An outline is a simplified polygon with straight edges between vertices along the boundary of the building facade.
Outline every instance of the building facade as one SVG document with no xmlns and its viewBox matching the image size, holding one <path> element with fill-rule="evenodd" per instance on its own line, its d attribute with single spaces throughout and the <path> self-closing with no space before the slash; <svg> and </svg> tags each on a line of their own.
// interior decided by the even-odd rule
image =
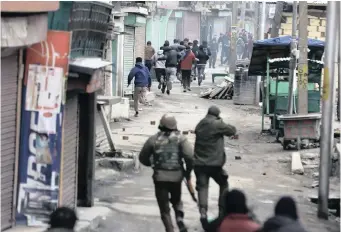
<svg viewBox="0 0 341 232">
<path fill-rule="evenodd" d="M 1 25 L 2 29 L 1 42 L 1 62 L 2 66 L 1 71 L 1 125 L 2 129 L 1 144 L 1 216 L 1 231 L 14 227 L 16 223 L 16 215 L 19 177 L 19 163 L 21 116 L 22 94 L 22 87 L 24 75 L 25 49 L 32 44 L 41 42 L 45 40 L 47 36 L 47 23 L 48 19 L 47 12 L 58 10 L 59 6 L 59 1 L 52 2 L 1 2 Z"/>
</svg>

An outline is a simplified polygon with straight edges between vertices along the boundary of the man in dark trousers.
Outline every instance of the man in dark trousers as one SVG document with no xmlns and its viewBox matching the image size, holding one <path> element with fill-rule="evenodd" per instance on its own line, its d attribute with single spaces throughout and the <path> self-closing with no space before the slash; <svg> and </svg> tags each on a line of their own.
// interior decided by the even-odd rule
<svg viewBox="0 0 341 232">
<path fill-rule="evenodd" d="M 207 62 L 209 59 L 211 55 L 210 49 L 208 48 L 207 43 L 206 41 L 203 41 L 203 44 L 199 46 L 199 49 L 196 55 L 196 57 L 198 60 L 197 65 L 198 83 L 199 87 L 201 84 L 202 80 L 205 80 L 205 69 Z"/>
<path fill-rule="evenodd" d="M 224 148 L 224 136 L 232 136 L 236 134 L 236 129 L 234 126 L 224 123 L 222 119 L 219 117 L 220 113 L 220 109 L 215 106 L 211 106 L 208 111 L 207 115 L 198 124 L 195 129 L 196 137 L 194 151 L 194 169 L 197 181 L 196 184 L 196 188 L 198 192 L 199 204 L 200 220 L 205 230 L 208 224 L 207 218 L 209 178 L 213 178 L 220 187 L 220 198 L 228 186 L 228 181 L 227 183 L 228 176 L 223 167 L 226 160 L 226 156 Z M 219 214 L 223 213 L 223 207 L 221 204 L 221 198 L 218 202 L 219 208 Z"/>
<path fill-rule="evenodd" d="M 140 102 L 146 105 L 146 94 L 148 89 L 150 89 L 151 85 L 151 76 L 149 71 L 147 67 L 142 64 L 142 59 L 141 57 L 137 57 L 135 66 L 130 72 L 128 76 L 128 88 L 131 83 L 134 78 L 135 78 L 134 85 L 135 85 L 134 92 L 134 103 L 135 117 L 138 117 L 138 111 L 139 113 L 138 104 Z"/>
<path fill-rule="evenodd" d="M 147 45 L 146 45 L 144 54 L 145 58 L 144 56 L 145 61 L 145 65 L 148 69 L 150 72 L 152 65 L 152 58 L 155 53 L 155 49 L 152 46 L 151 42 L 149 41 L 148 40 Z"/>
<path fill-rule="evenodd" d="M 199 50 L 199 44 L 198 40 L 194 40 L 193 42 L 192 51 L 197 57 L 197 54 Z M 195 80 L 196 80 L 197 72 L 197 63 L 195 62 L 193 71 L 194 79 Z"/>
<path fill-rule="evenodd" d="M 152 167 L 154 171 L 153 176 L 155 187 L 155 193 L 159 207 L 162 221 L 165 227 L 166 232 L 174 232 L 170 211 L 169 202 L 170 201 L 175 212 L 176 221 L 180 232 L 188 232 L 184 222 L 183 204 L 181 198 L 181 190 L 183 178 L 190 179 L 190 175 L 193 163 L 193 151 L 191 146 L 186 137 L 185 137 L 177 130 L 177 122 L 174 116 L 167 115 L 163 115 L 160 121 L 158 133 L 150 137 L 145 143 L 139 155 L 139 159 L 142 164 L 146 166 Z M 184 161 L 186 164 L 186 170 L 184 169 L 183 165 Z"/>
<path fill-rule="evenodd" d="M 192 66 L 196 58 L 194 54 L 191 50 L 190 46 L 187 45 L 186 48 L 185 53 L 182 55 L 180 63 L 182 76 L 183 91 L 185 92 L 188 91 L 186 90 L 191 91 L 190 86 L 191 80 L 191 76 Z"/>
</svg>

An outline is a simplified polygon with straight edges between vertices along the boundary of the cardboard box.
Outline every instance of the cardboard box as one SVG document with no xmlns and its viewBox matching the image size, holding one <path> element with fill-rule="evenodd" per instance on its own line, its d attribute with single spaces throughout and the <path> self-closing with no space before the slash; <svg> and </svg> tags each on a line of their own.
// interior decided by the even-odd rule
<svg viewBox="0 0 341 232">
<path fill-rule="evenodd" d="M 315 38 L 315 37 L 319 38 L 322 37 L 320 32 L 314 31 L 316 32 L 309 31 L 308 33 L 308 37 L 311 38 Z"/>
<path fill-rule="evenodd" d="M 291 30 L 292 28 L 292 24 L 284 23 L 286 24 L 281 24 L 281 28 L 285 30 L 289 30 L 287 29 Z"/>
<path fill-rule="evenodd" d="M 326 32 L 326 27 L 322 26 L 319 26 L 318 29 L 319 32 Z"/>
<path fill-rule="evenodd" d="M 318 19 L 309 19 L 309 25 L 312 26 L 320 26 L 320 20 Z"/>
<path fill-rule="evenodd" d="M 308 26 L 308 28 L 307 28 L 309 32 L 316 32 L 318 27 L 316 26 Z"/>
</svg>

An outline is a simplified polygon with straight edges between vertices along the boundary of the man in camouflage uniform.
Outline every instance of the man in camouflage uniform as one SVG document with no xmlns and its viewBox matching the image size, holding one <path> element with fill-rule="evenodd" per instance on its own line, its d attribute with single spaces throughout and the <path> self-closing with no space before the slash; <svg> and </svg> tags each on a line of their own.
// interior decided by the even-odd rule
<svg viewBox="0 0 341 232">
<path fill-rule="evenodd" d="M 223 167 L 226 160 L 226 156 L 224 148 L 224 136 L 232 136 L 236 134 L 236 129 L 234 126 L 224 123 L 222 119 L 219 117 L 220 113 L 220 109 L 215 106 L 211 106 L 208 111 L 207 115 L 199 122 L 195 129 L 196 137 L 194 151 L 194 171 L 197 179 L 196 186 L 198 193 L 200 220 L 204 229 L 207 229 L 208 222 L 207 220 L 208 198 L 209 179 L 212 178 L 220 187 L 220 194 L 218 203 L 219 207 L 219 215 L 223 213 L 223 207 L 221 197 L 222 193 L 228 188 L 228 181 L 227 183 L 228 176 Z"/>
<path fill-rule="evenodd" d="M 142 164 L 146 166 L 151 166 L 154 170 L 153 178 L 155 186 L 155 193 L 159 207 L 162 221 L 167 232 L 174 232 L 174 228 L 172 224 L 171 216 L 170 212 L 169 201 L 171 202 L 174 210 L 178 227 L 181 232 L 187 232 L 187 229 L 184 223 L 184 218 L 183 205 L 181 199 L 181 184 L 184 177 L 189 179 L 193 164 L 193 150 L 187 139 L 178 131 L 176 117 L 165 115 L 160 119 L 159 132 L 148 139 L 144 145 L 139 155 L 139 159 Z M 183 166 L 183 160 L 186 164 L 186 171 Z"/>
</svg>

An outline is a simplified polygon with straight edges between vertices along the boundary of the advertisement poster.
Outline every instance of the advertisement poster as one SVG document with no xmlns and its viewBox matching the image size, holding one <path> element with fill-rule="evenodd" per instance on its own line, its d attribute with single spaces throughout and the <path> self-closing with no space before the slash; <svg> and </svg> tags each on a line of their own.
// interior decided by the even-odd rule
<svg viewBox="0 0 341 232">
<path fill-rule="evenodd" d="M 63 112 L 65 101 L 65 90 L 67 78 L 69 53 L 71 36 L 70 32 L 58 31 L 48 31 L 47 40 L 33 45 L 27 49 L 23 90 L 23 100 L 21 120 L 21 134 L 20 143 L 18 191 L 17 208 L 16 220 L 17 224 L 25 224 L 29 226 L 39 226 L 47 223 L 50 213 L 58 207 L 60 171 L 61 171 L 62 144 Z"/>
</svg>

